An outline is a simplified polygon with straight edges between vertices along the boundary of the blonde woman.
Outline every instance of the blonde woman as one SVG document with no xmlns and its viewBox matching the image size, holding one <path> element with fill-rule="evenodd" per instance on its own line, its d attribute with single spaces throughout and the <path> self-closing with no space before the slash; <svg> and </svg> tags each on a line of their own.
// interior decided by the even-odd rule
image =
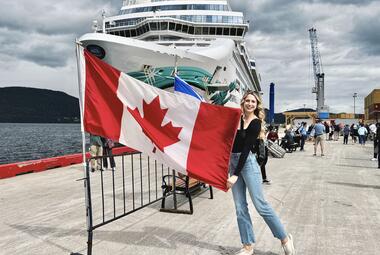
<svg viewBox="0 0 380 255">
<path fill-rule="evenodd" d="M 286 233 L 283 226 L 278 217 L 272 208 L 264 198 L 262 190 L 262 179 L 260 169 L 255 156 L 255 147 L 259 138 L 264 138 L 264 111 L 259 97 L 253 91 L 249 91 L 244 94 L 241 102 L 242 116 L 241 123 L 236 135 L 230 161 L 230 177 L 228 180 L 227 186 L 232 188 L 233 197 L 235 205 L 236 212 L 239 231 L 243 248 L 236 254 L 241 255 L 249 255 L 254 254 L 253 245 L 255 241 L 251 219 L 248 210 L 248 206 L 246 198 L 246 189 L 249 193 L 257 212 L 262 216 L 276 238 L 278 238 L 281 242 L 285 255 L 294 255 L 295 251 L 292 236 Z"/>
</svg>

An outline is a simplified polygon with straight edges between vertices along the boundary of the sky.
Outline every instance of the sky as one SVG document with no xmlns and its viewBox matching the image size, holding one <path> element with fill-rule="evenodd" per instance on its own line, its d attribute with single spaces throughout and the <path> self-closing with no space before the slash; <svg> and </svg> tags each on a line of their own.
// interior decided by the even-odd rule
<svg viewBox="0 0 380 255">
<path fill-rule="evenodd" d="M 315 94 L 311 93 L 314 82 L 312 67 L 310 43 L 308 29 L 314 27 L 317 31 L 325 78 L 325 98 L 331 112 L 353 112 L 354 99 L 352 94 L 357 93 L 356 104 L 356 113 L 364 113 L 364 99 L 374 88 L 380 88 L 380 0 L 233 0 L 229 2 L 233 10 L 243 12 L 250 25 L 250 29 L 246 37 L 246 43 L 250 54 L 255 58 L 257 69 L 261 75 L 264 101 L 268 107 L 269 87 L 270 82 L 276 83 L 276 92 L 275 111 L 279 112 L 303 107 L 312 108 L 316 106 Z M 0 87 L 19 86 L 50 89 L 65 92 L 70 95 L 78 97 L 77 73 L 74 40 L 84 34 L 91 31 L 92 20 L 97 19 L 101 16 L 101 10 L 105 10 L 107 15 L 115 14 L 121 6 L 121 0 L 63 0 L 59 1 L 47 0 L 3 0 L 0 12 Z"/>
</svg>

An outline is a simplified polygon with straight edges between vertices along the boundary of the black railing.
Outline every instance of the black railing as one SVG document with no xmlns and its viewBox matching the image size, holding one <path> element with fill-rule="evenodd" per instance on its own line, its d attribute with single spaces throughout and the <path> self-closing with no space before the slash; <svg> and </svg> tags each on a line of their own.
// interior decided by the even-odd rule
<svg viewBox="0 0 380 255">
<path fill-rule="evenodd" d="M 161 211 L 180 213 L 193 213 L 193 207 L 190 194 L 192 188 L 188 188 L 189 180 L 187 176 L 185 183 L 186 188 L 176 187 L 176 183 L 178 173 L 171 169 L 144 155 L 139 152 L 129 152 L 122 154 L 113 156 L 116 164 L 116 168 L 107 169 L 103 168 L 102 164 L 104 160 L 108 160 L 110 156 L 93 157 L 86 160 L 86 166 L 84 182 L 85 189 L 86 211 L 88 240 L 87 241 L 87 254 L 91 255 L 92 253 L 94 230 L 100 227 L 124 217 L 161 200 Z M 189 211 L 178 209 L 177 194 L 182 194 L 187 197 L 182 204 L 188 200 L 190 208 Z M 165 198 L 169 196 L 173 196 L 173 203 L 174 209 L 165 209 Z M 92 167 L 97 168 L 90 164 L 92 160 L 98 161 L 99 170 L 95 171 L 91 171 Z M 212 198 L 212 190 L 210 186 L 210 198 Z M 209 188 L 201 189 L 202 193 Z M 206 187 L 203 183 L 201 186 Z"/>
<path fill-rule="evenodd" d="M 130 214 L 161 200 L 163 196 L 161 187 L 162 177 L 171 171 L 162 165 L 138 152 L 133 152 L 114 156 L 116 164 L 116 167 L 109 170 L 102 168 L 94 172 L 90 172 L 90 160 L 96 160 L 101 162 L 107 160 L 110 156 L 94 157 L 86 160 L 86 177 L 84 177 L 86 194 L 86 209 L 88 238 L 87 245 L 87 254 L 92 255 L 93 231 L 98 228 Z"/>
</svg>

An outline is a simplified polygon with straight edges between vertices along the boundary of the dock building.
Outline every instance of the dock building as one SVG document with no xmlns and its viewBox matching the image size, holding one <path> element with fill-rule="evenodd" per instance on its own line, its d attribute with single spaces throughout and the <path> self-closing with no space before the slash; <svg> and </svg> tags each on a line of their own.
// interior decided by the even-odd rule
<svg viewBox="0 0 380 255">
<path fill-rule="evenodd" d="M 378 122 L 378 120 L 380 116 L 380 89 L 374 89 L 369 95 L 365 97 L 364 103 L 365 117 L 365 122 L 367 123 Z"/>
</svg>

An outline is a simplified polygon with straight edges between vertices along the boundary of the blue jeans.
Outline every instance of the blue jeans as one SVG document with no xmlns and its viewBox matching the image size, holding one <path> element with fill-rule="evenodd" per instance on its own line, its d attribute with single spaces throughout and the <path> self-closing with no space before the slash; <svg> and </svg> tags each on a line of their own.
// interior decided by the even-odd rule
<svg viewBox="0 0 380 255">
<path fill-rule="evenodd" d="M 253 232 L 253 228 L 250 215 L 248 209 L 248 205 L 246 197 L 246 193 L 247 187 L 253 203 L 257 211 L 263 218 L 275 237 L 281 240 L 285 239 L 287 235 L 282 224 L 272 208 L 264 198 L 262 188 L 262 179 L 259 165 L 258 164 L 255 155 L 250 152 L 250 153 L 236 183 L 233 185 L 232 190 L 235 206 L 241 242 L 244 244 L 251 244 L 255 243 L 255 237 Z M 239 159 L 240 153 L 231 153 L 230 164 L 229 169 L 230 173 L 235 170 Z"/>
<path fill-rule="evenodd" d="M 359 135 L 359 144 L 365 144 L 366 140 L 366 136 L 364 135 Z"/>
<path fill-rule="evenodd" d="M 305 135 L 301 135 L 300 148 L 300 150 L 304 150 L 305 141 L 307 138 L 307 136 Z"/>
</svg>

